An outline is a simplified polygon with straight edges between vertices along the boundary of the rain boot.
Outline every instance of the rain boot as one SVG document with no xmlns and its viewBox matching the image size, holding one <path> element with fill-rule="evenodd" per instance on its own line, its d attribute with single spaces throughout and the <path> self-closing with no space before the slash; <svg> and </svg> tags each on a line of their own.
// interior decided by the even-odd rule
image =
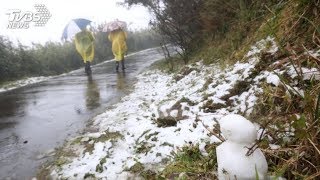
<svg viewBox="0 0 320 180">
<path fill-rule="evenodd" d="M 124 58 L 121 62 L 122 70 L 124 71 L 126 69 L 124 63 Z"/>
<path fill-rule="evenodd" d="M 91 75 L 91 70 L 90 63 L 88 60 L 85 64 L 85 72 L 87 75 Z"/>
<path fill-rule="evenodd" d="M 119 70 L 119 61 L 116 61 L 116 72 L 120 71 Z"/>
<path fill-rule="evenodd" d="M 85 73 L 88 74 L 88 71 L 87 62 L 85 62 Z"/>
<path fill-rule="evenodd" d="M 87 66 L 88 70 L 88 75 L 91 75 L 92 73 L 91 69 L 91 65 L 90 61 L 87 61 L 87 64 L 88 68 Z"/>
</svg>

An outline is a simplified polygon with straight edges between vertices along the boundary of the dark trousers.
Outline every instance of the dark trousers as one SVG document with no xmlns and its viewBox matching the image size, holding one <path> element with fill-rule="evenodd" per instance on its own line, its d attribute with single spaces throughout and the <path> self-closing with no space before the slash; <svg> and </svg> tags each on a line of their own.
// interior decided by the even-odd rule
<svg viewBox="0 0 320 180">
<path fill-rule="evenodd" d="M 124 63 L 124 59 L 120 61 L 121 63 L 122 70 L 125 70 L 126 69 Z M 119 67 L 119 61 L 116 61 L 116 71 L 118 71 Z"/>
</svg>

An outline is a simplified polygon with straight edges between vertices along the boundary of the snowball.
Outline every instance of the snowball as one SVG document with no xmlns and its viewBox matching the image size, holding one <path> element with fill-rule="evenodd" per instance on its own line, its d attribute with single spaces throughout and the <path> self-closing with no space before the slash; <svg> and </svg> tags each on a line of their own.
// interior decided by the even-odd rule
<svg viewBox="0 0 320 180">
<path fill-rule="evenodd" d="M 239 115 L 233 114 L 232 114 L 222 117 L 219 122 L 220 124 L 221 131 L 224 137 L 228 140 L 233 142 L 242 143 L 250 143 L 248 144 L 254 143 L 257 137 L 257 132 L 254 125 L 249 121 L 245 118 Z"/>
<path fill-rule="evenodd" d="M 220 145 L 216 148 L 218 167 L 218 176 L 220 180 L 227 179 L 234 179 L 241 180 L 256 179 L 256 171 L 258 174 L 260 179 L 265 179 L 267 174 L 267 168 L 268 170 L 267 162 L 263 154 L 260 149 L 256 149 L 250 156 L 246 156 L 248 149 L 242 144 L 235 143 L 226 141 Z"/>
</svg>

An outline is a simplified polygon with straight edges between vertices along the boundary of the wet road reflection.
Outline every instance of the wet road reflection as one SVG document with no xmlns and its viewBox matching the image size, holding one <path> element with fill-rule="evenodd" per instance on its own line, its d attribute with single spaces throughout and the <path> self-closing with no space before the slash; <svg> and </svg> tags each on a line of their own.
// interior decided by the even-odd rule
<svg viewBox="0 0 320 180">
<path fill-rule="evenodd" d="M 117 89 L 119 90 L 123 90 L 127 87 L 125 87 L 126 85 L 126 81 L 125 77 L 126 73 L 124 72 L 118 72 L 117 75 Z"/>
<path fill-rule="evenodd" d="M 88 80 L 86 94 L 86 105 L 87 109 L 92 110 L 96 109 L 97 108 L 101 105 L 100 102 L 100 92 L 98 86 L 96 82 L 92 77 L 92 75 L 90 75 L 89 77 L 88 75 Z"/>
</svg>

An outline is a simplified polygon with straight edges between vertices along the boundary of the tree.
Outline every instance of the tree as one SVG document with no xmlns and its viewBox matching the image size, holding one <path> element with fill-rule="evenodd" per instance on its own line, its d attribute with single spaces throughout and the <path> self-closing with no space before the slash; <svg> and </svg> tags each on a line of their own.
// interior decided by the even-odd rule
<svg viewBox="0 0 320 180">
<path fill-rule="evenodd" d="M 150 22 L 168 41 L 174 45 L 178 46 L 183 52 L 182 56 L 185 61 L 189 54 L 193 49 L 193 48 L 199 44 L 201 33 L 200 9 L 204 1 L 202 0 L 191 0 L 186 2 L 185 0 L 124 0 L 124 4 L 130 6 L 139 4 L 144 6 L 148 8 L 152 13 L 155 17 L 154 21 Z"/>
</svg>

